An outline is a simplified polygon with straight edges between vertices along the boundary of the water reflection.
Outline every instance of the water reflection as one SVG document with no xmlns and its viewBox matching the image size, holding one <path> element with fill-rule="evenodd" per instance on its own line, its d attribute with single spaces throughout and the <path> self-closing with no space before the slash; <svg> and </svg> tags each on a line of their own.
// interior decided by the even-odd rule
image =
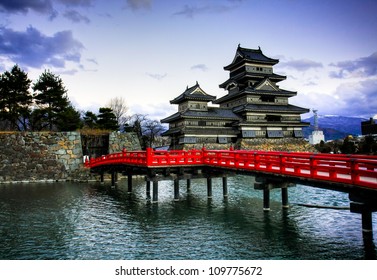
<svg viewBox="0 0 377 280">
<path fill-rule="evenodd" d="M 320 203 L 328 205 L 347 205 L 348 201 L 347 197 L 337 193 L 305 187 L 290 188 L 289 194 L 292 207 L 286 211 L 281 208 L 281 195 L 279 189 L 271 192 L 271 212 L 262 211 L 262 192 L 253 190 L 248 177 L 236 177 L 228 180 L 229 198 L 223 199 L 221 181 L 213 180 L 213 199 L 207 199 L 206 182 L 201 180 L 191 181 L 191 192 L 186 192 L 186 185 L 182 182 L 179 202 L 174 200 L 173 182 L 161 182 L 159 186 L 159 203 L 152 203 L 146 199 L 144 179 L 134 179 L 134 193 L 128 193 L 126 181 L 120 181 L 116 189 L 107 185 L 64 183 L 25 185 L 8 185 L 0 186 L 0 235 L 0 259 L 7 259 L 365 259 L 376 259 L 376 251 L 373 238 L 364 241 L 361 232 L 361 217 L 346 210 L 317 209 L 298 206 L 295 203 Z"/>
</svg>

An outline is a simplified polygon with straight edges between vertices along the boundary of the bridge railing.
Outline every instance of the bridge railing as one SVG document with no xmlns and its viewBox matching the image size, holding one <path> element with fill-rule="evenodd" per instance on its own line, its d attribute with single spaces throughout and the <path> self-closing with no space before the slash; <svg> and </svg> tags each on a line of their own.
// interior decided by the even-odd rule
<svg viewBox="0 0 377 280">
<path fill-rule="evenodd" d="M 192 165 L 197 165 L 203 163 L 203 154 L 201 150 L 181 150 L 159 151 L 155 151 L 152 149 L 148 148 L 146 152 L 148 161 L 148 166 L 161 166 Z"/>
<path fill-rule="evenodd" d="M 252 171 L 281 174 L 336 182 L 353 184 L 366 187 L 377 188 L 377 157 L 373 156 L 333 154 L 300 153 L 280 152 L 244 151 L 227 151 L 205 150 L 203 156 L 203 163 L 209 165 L 239 170 Z"/>
<path fill-rule="evenodd" d="M 145 151 L 125 151 L 118 153 L 112 154 L 93 159 L 86 163 L 87 167 L 91 168 L 103 165 L 109 165 L 124 164 L 148 167 L 182 166 L 195 165 L 206 165 L 238 170 L 253 171 L 271 173 L 330 181 L 335 182 L 353 184 L 377 189 L 377 157 L 360 155 L 328 154 L 284 152 L 271 152 L 243 150 L 181 150 L 157 151 L 149 148 Z"/>
<path fill-rule="evenodd" d="M 120 153 L 115 153 L 107 155 L 105 155 L 95 158 L 90 159 L 89 161 L 85 162 L 85 165 L 90 168 L 94 168 L 100 166 L 108 165 L 125 164 L 143 166 L 147 166 L 147 156 L 145 151 L 128 151 L 124 150 Z"/>
</svg>

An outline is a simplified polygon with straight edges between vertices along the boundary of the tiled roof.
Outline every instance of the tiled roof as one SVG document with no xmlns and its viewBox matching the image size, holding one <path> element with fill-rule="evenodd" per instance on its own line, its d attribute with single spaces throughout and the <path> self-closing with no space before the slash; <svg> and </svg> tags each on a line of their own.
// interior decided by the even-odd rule
<svg viewBox="0 0 377 280">
<path fill-rule="evenodd" d="M 233 111 L 237 113 L 240 112 L 244 111 L 261 112 L 268 112 L 266 113 L 272 112 L 270 113 L 277 112 L 281 112 L 285 113 L 289 112 L 296 113 L 306 113 L 310 111 L 309 109 L 304 108 L 288 104 L 289 105 L 274 105 L 254 104 L 246 104 L 248 105 L 243 105 L 233 108 Z"/>
<path fill-rule="evenodd" d="M 240 120 L 240 119 L 231 109 L 227 109 L 212 107 L 208 107 L 208 111 L 204 111 L 188 110 L 182 112 L 178 112 L 166 118 L 161 120 L 162 123 L 167 123 L 183 118 L 196 118 L 219 119 L 236 120 Z"/>
<path fill-rule="evenodd" d="M 281 75 L 273 73 L 272 74 L 262 73 L 255 73 L 247 72 L 243 72 L 241 73 L 236 75 L 230 78 L 218 86 L 221 88 L 225 88 L 229 83 L 239 81 L 243 79 L 247 80 L 250 78 L 257 78 L 261 79 L 268 78 L 273 81 L 277 82 L 282 81 L 286 79 L 286 76 Z"/>
<path fill-rule="evenodd" d="M 273 59 L 268 57 L 264 55 L 259 46 L 259 49 L 251 49 L 243 48 L 239 45 L 237 49 L 236 54 L 232 63 L 227 66 L 224 67 L 225 70 L 229 70 L 236 64 L 241 61 L 253 62 L 273 65 L 278 63 L 280 61 L 277 59 Z"/>
<path fill-rule="evenodd" d="M 216 96 L 213 96 L 208 94 L 203 90 L 202 90 L 197 81 L 196 85 L 195 85 L 191 87 L 187 87 L 185 91 L 182 94 L 170 101 L 171 104 L 177 104 L 181 103 L 186 100 L 188 100 L 208 101 L 208 102 L 216 99 Z"/>
</svg>

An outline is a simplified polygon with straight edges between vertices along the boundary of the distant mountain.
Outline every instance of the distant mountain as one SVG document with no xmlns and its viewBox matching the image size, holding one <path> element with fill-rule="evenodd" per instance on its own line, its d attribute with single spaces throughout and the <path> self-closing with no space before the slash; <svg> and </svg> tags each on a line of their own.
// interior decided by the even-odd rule
<svg viewBox="0 0 377 280">
<path fill-rule="evenodd" d="M 349 135 L 361 135 L 361 122 L 368 119 L 356 117 L 348 117 L 329 115 L 330 116 L 322 115 L 324 116 L 318 115 L 318 121 L 319 129 L 323 131 L 325 136 L 325 140 L 328 141 L 328 140 L 343 139 Z M 302 120 L 311 124 L 310 126 L 303 129 L 305 138 L 308 138 L 314 129 L 314 116 Z"/>
</svg>

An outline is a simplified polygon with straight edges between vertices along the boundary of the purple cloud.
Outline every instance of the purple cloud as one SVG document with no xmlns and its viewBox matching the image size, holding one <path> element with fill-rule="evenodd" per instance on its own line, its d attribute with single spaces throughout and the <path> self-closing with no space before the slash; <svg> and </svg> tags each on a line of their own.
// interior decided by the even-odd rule
<svg viewBox="0 0 377 280">
<path fill-rule="evenodd" d="M 208 70 L 208 67 L 204 64 L 196 64 L 198 65 L 193 65 L 191 68 L 191 70 L 199 70 L 204 71 L 204 72 Z"/>
<path fill-rule="evenodd" d="M 65 67 L 66 60 L 67 61 L 79 63 L 81 58 L 81 51 L 84 47 L 81 42 L 74 39 L 71 31 L 64 31 L 58 32 L 50 36 L 46 36 L 30 25 L 25 32 L 15 31 L 8 28 L 0 27 L 0 55 L 9 59 L 15 63 L 35 68 L 40 68 L 45 65 L 61 68 Z"/>
<path fill-rule="evenodd" d="M 74 10 L 68 10 L 64 12 L 63 16 L 75 23 L 77 23 L 84 22 L 88 24 L 90 23 L 90 19 L 88 17 L 84 16 L 78 12 Z"/>
<path fill-rule="evenodd" d="M 196 16 L 203 14 L 215 14 L 224 13 L 234 9 L 236 5 L 215 5 L 195 6 L 185 5 L 182 10 L 178 11 L 172 15 L 180 16 L 184 16 L 189 18 L 193 18 Z"/>
<path fill-rule="evenodd" d="M 151 7 L 152 1 L 153 0 L 126 0 L 126 5 L 127 7 L 132 9 L 133 10 L 149 9 Z"/>
<path fill-rule="evenodd" d="M 335 78 L 363 77 L 369 77 L 377 75 L 377 51 L 369 56 L 360 58 L 355 60 L 351 60 L 334 63 L 329 64 L 335 67 L 339 70 L 330 72 L 330 77 Z"/>
<path fill-rule="evenodd" d="M 300 59 L 296 60 L 292 60 L 285 62 L 281 62 L 279 63 L 279 67 L 285 68 L 283 67 L 294 69 L 298 71 L 306 71 L 310 69 L 320 68 L 324 68 L 323 67 L 322 63 L 313 61 L 308 59 Z"/>
<path fill-rule="evenodd" d="M 167 73 L 163 74 L 153 73 L 146 73 L 146 75 L 152 78 L 157 80 L 161 80 L 165 78 L 167 75 Z"/>
<path fill-rule="evenodd" d="M 49 14 L 53 13 L 54 10 L 52 4 L 50 0 L 32 0 L 34 1 L 26 0 L 1 0 L 0 3 L 0 11 L 12 13 L 26 13 L 30 11 L 31 10 L 41 13 L 45 14 Z"/>
</svg>

